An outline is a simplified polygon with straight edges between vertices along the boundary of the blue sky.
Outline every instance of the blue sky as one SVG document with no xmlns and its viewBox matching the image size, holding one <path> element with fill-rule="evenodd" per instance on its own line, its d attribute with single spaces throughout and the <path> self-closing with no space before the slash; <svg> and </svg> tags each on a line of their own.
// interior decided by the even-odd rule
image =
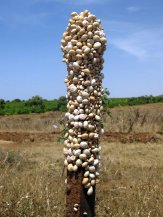
<svg viewBox="0 0 163 217">
<path fill-rule="evenodd" d="M 102 86 L 109 88 L 112 97 L 126 97 L 146 95 L 156 95 L 163 94 L 163 15 L 162 11 L 163 5 L 163 0 L 139 0 L 135 1 L 127 0 L 33 0 L 0 0 L 0 98 L 12 100 L 16 98 L 27 99 L 34 95 L 38 95 L 48 99 L 53 99 L 66 94 L 66 88 L 64 82 L 67 73 L 65 64 L 61 62 L 62 57 L 62 53 L 60 49 L 60 42 L 62 34 L 65 30 L 72 11 L 80 12 L 86 9 L 90 10 L 94 14 L 102 21 L 102 25 L 107 35 L 108 43 L 107 51 L 105 53 L 105 61 L 103 73 L 106 75 Z"/>
</svg>

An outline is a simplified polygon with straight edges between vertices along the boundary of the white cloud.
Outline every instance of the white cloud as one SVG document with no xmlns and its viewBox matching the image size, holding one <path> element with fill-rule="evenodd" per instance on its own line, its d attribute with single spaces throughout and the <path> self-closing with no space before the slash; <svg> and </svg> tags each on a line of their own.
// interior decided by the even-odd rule
<svg viewBox="0 0 163 217">
<path fill-rule="evenodd" d="M 137 12 L 141 10 L 141 8 L 139 7 L 134 6 L 131 6 L 126 8 L 129 12 Z"/>
<path fill-rule="evenodd" d="M 126 52 L 131 55 L 136 57 L 141 60 L 145 60 L 162 58 L 163 56 L 163 27 L 151 28 L 146 28 L 140 25 L 128 22 L 107 21 L 103 21 L 105 22 L 101 22 L 104 24 L 104 28 L 109 38 L 110 43 L 115 47 Z"/>
<path fill-rule="evenodd" d="M 147 54 L 147 51 L 143 48 L 139 46 L 137 46 L 136 42 L 135 44 L 133 39 L 128 39 L 128 38 L 126 39 L 119 39 L 113 40 L 113 45 L 118 48 L 128 53 L 137 57 L 142 60 L 142 59 L 146 58 Z"/>
<path fill-rule="evenodd" d="M 152 29 L 147 29 L 132 33 L 125 37 L 120 38 L 122 39 L 117 39 L 113 40 L 113 44 L 117 47 L 137 57 L 142 60 L 148 59 L 151 58 L 159 58 L 163 57 L 163 29 L 159 28 L 156 28 Z"/>
</svg>

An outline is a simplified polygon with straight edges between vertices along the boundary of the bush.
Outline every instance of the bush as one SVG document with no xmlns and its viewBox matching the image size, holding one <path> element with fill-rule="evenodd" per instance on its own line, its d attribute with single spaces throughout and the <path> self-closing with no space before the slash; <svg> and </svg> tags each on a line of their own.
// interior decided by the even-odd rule
<svg viewBox="0 0 163 217">
<path fill-rule="evenodd" d="M 21 100 L 19 99 L 14 99 L 13 102 L 21 102 Z"/>
<path fill-rule="evenodd" d="M 22 114 L 37 113 L 41 113 L 49 111 L 59 111 L 66 112 L 67 110 L 67 100 L 65 96 L 58 97 L 60 98 L 58 99 L 50 100 L 46 100 L 41 97 L 37 95 L 27 100 L 14 99 L 13 101 L 6 101 L 2 99 L 0 99 L 0 115 L 5 115 Z M 109 98 L 109 94 L 110 94 L 107 88 L 105 88 L 103 92 L 102 103 L 105 111 L 106 109 L 118 106 L 125 106 L 129 105 L 129 106 L 146 104 L 149 103 L 163 103 L 163 95 L 155 97 L 151 95 L 149 96 L 134 97 L 128 98 Z"/>
<path fill-rule="evenodd" d="M 45 108 L 45 104 L 43 98 L 37 95 L 35 96 L 34 96 L 30 99 L 25 102 L 25 106 L 30 107 L 31 112 L 34 113 L 39 113 L 44 112 Z"/>
<path fill-rule="evenodd" d="M 4 99 L 0 99 L 0 109 L 4 109 L 5 107 L 5 100 Z"/>
<path fill-rule="evenodd" d="M 102 104 L 104 108 L 107 108 L 108 107 L 109 101 L 107 100 L 109 100 L 108 96 L 109 98 L 110 93 L 108 89 L 106 87 L 103 91 Z"/>
<path fill-rule="evenodd" d="M 66 97 L 62 96 L 58 99 L 58 110 L 64 112 L 67 110 L 67 101 Z"/>
</svg>

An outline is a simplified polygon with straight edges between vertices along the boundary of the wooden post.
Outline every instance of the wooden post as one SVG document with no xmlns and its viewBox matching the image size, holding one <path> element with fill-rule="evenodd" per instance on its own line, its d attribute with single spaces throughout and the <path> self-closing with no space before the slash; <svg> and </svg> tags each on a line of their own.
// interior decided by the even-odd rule
<svg viewBox="0 0 163 217">
<path fill-rule="evenodd" d="M 96 19 L 96 16 L 87 11 L 79 13 L 73 12 L 67 28 L 63 35 L 62 44 L 61 48 L 63 52 L 63 60 L 67 65 L 68 75 L 65 81 L 67 88 L 67 106 L 68 112 L 64 115 L 67 119 L 66 127 L 68 132 L 65 134 L 64 149 L 64 164 L 67 168 L 66 206 L 66 217 L 95 217 L 95 203 L 96 181 L 99 175 L 98 170 L 100 160 L 99 155 L 101 148 L 99 144 L 99 138 L 103 131 L 101 121 L 102 101 L 103 90 L 102 85 L 103 73 L 100 72 L 103 68 L 103 53 L 106 48 L 106 39 L 105 34 L 101 26 L 101 21 Z"/>
<path fill-rule="evenodd" d="M 83 175 L 84 170 L 83 172 L 81 169 L 75 173 L 67 172 L 67 189 L 66 195 L 67 193 L 66 202 L 66 217 L 81 217 L 85 216 L 90 217 L 94 217 L 95 215 L 95 185 L 94 187 L 94 191 L 92 195 L 88 196 L 87 194 L 87 190 L 83 187 L 82 183 Z M 76 207 L 74 206 L 78 204 L 79 206 Z M 75 211 L 75 208 L 77 208 L 77 211 Z"/>
</svg>

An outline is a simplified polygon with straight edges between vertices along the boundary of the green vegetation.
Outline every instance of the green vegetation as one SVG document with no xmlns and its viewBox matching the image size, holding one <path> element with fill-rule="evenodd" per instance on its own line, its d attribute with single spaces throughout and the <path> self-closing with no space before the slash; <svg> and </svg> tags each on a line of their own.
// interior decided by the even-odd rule
<svg viewBox="0 0 163 217">
<path fill-rule="evenodd" d="M 140 105 L 152 103 L 163 103 L 163 96 L 157 96 L 155 97 L 151 95 L 152 96 L 142 96 L 138 97 L 124 98 L 114 98 L 108 99 L 108 107 L 113 108 L 111 107 L 124 106 L 129 106 Z"/>
<path fill-rule="evenodd" d="M 66 111 L 66 106 L 67 102 L 66 101 L 66 97 L 63 96 L 58 99 L 50 100 L 43 99 L 43 98 L 37 95 L 27 100 L 14 99 L 13 101 L 5 101 L 2 99 L 0 99 L 0 115 L 5 115 L 22 114 L 37 113 L 41 113 L 49 111 Z"/>
<path fill-rule="evenodd" d="M 52 100 L 47 100 L 37 95 L 27 100 L 13 99 L 15 100 L 9 101 L 5 101 L 4 99 L 0 99 L 0 115 L 5 115 L 22 114 L 37 113 L 41 113 L 51 111 L 60 111 L 65 112 L 66 110 L 66 103 L 67 105 L 66 97 L 62 96 L 60 98 Z M 108 88 L 104 89 L 104 93 L 103 100 L 102 98 L 104 108 L 111 108 L 119 106 L 127 106 L 140 105 L 152 103 L 163 103 L 163 96 L 155 96 L 157 97 L 151 96 L 146 96 L 127 98 L 109 98 L 109 93 Z"/>
</svg>

